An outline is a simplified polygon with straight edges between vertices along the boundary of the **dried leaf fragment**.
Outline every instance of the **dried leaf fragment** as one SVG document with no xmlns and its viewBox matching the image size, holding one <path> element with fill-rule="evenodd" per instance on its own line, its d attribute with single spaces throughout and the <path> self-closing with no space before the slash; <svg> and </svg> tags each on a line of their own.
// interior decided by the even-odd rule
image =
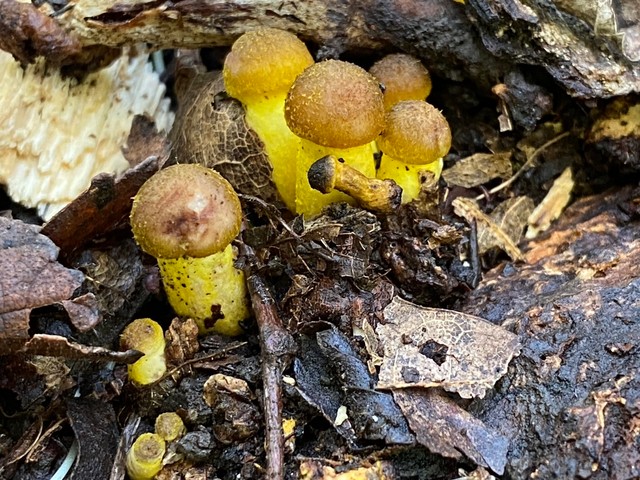
<svg viewBox="0 0 640 480">
<path fill-rule="evenodd" d="M 393 390 L 394 399 L 403 412 L 416 436 L 417 441 L 433 452 L 446 457 L 461 459 L 463 454 L 480 466 L 489 468 L 498 474 L 503 474 L 506 463 L 506 459 L 509 442 L 507 438 L 487 426 L 441 392 L 437 390 L 413 389 Z"/>
<path fill-rule="evenodd" d="M 514 244 L 518 244 L 522 238 L 529 216 L 534 208 L 533 200 L 525 196 L 510 198 L 501 203 L 493 210 L 489 216 L 497 227 L 501 229 L 511 239 Z M 480 224 L 478 236 L 478 244 L 480 254 L 484 254 L 491 248 L 499 246 L 491 229 Z"/>
<path fill-rule="evenodd" d="M 543 200 L 534 210 L 529 217 L 528 221 L 529 225 L 526 235 L 528 239 L 534 238 L 540 233 L 548 229 L 553 221 L 557 219 L 570 201 L 572 191 L 574 184 L 571 168 L 567 167 L 559 177 L 554 182 L 551 188 Z"/>
<path fill-rule="evenodd" d="M 393 390 L 410 387 L 441 387 L 448 391 L 458 393 L 462 398 L 482 397 L 505 372 L 511 359 L 519 353 L 520 347 L 517 336 L 480 318 L 455 311 L 422 307 L 396 297 L 384 310 L 385 324 L 378 325 L 376 331 L 384 348 L 384 360 L 381 367 L 377 388 Z"/>
<path fill-rule="evenodd" d="M 467 188 L 472 188 L 486 183 L 496 178 L 507 179 L 513 174 L 512 167 L 510 160 L 511 152 L 502 152 L 493 154 L 481 153 L 477 153 L 462 159 L 451 167 L 443 170 L 442 176 L 448 185 L 455 185 Z"/>
<path fill-rule="evenodd" d="M 26 224 L 20 221 L 0 217 L 0 352 L 8 353 L 22 347 L 29 337 L 29 315 L 32 309 L 58 303 L 68 307 L 69 316 L 94 314 L 94 318 L 78 318 L 77 323 L 83 325 L 92 325 L 97 319 L 97 311 L 92 310 L 91 301 L 83 308 L 81 299 L 76 303 L 66 303 L 72 296 L 75 290 L 81 286 L 84 277 L 81 272 L 64 267 L 56 261 L 58 249 L 52 241 L 39 233 L 39 227 Z"/>
<path fill-rule="evenodd" d="M 512 260 L 517 261 L 525 261 L 523 254 L 514 242 L 505 231 L 492 220 L 488 215 L 481 211 L 475 202 L 468 198 L 459 197 L 453 200 L 452 204 L 457 215 L 463 217 L 470 223 L 476 221 L 478 225 L 479 231 L 486 231 L 485 235 L 490 235 L 492 238 L 490 243 L 498 247 L 507 253 Z"/>
</svg>

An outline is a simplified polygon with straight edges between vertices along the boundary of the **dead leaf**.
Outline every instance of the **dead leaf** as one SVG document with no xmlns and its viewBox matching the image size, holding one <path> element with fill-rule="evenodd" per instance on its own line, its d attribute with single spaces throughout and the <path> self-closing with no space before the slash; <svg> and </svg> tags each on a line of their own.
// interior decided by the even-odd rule
<svg viewBox="0 0 640 480">
<path fill-rule="evenodd" d="M 384 348 L 384 359 L 380 372 L 377 388 L 390 389 L 413 387 L 441 387 L 448 391 L 458 393 L 462 398 L 483 397 L 487 390 L 492 388 L 496 381 L 504 375 L 511 359 L 519 353 L 520 347 L 517 336 L 480 318 L 459 312 L 418 306 L 396 297 L 384 310 L 385 324 L 378 325 L 376 331 Z"/>
<path fill-rule="evenodd" d="M 129 350 L 121 352 L 110 350 L 106 348 L 79 344 L 57 335 L 35 334 L 24 346 L 19 352 L 28 354 L 60 357 L 68 359 L 76 359 L 90 361 L 114 362 L 130 364 L 139 359 L 143 354 L 136 350 Z"/>
<path fill-rule="evenodd" d="M 487 231 L 486 235 L 491 235 L 492 239 L 490 243 L 496 246 L 506 252 L 513 261 L 525 261 L 523 254 L 506 232 L 501 228 L 486 214 L 480 210 L 475 202 L 469 198 L 459 197 L 452 201 L 455 213 L 459 216 L 464 218 L 470 223 L 476 220 L 479 230 Z"/>
<path fill-rule="evenodd" d="M 128 222 L 128 214 L 130 210 L 133 198 L 142 184 L 162 166 L 166 158 L 162 157 L 151 156 L 136 166 L 125 171 L 119 176 L 108 174 L 100 174 L 92 179 L 91 186 L 71 203 L 53 217 L 42 229 L 42 233 L 52 239 L 61 250 L 64 256 L 68 256 L 91 240 L 112 230 L 122 222 Z"/>
<path fill-rule="evenodd" d="M 496 178 L 507 179 L 512 176 L 511 152 L 502 152 L 493 154 L 481 153 L 477 153 L 460 160 L 451 167 L 442 171 L 442 176 L 449 186 L 454 185 L 469 188 L 477 187 L 486 183 Z"/>
<path fill-rule="evenodd" d="M 528 218 L 529 227 L 525 236 L 529 239 L 535 238 L 538 234 L 548 229 L 553 221 L 559 217 L 569 203 L 574 183 L 571 168 L 567 167 L 559 177 L 554 181 L 553 185 L 543 200 L 534 210 Z"/>
<path fill-rule="evenodd" d="M 507 438 L 489 428 L 481 421 L 475 418 L 469 413 L 440 391 L 411 388 L 393 391 L 394 398 L 403 412 L 416 436 L 417 441 L 428 448 L 432 452 L 449 458 L 462 459 L 463 454 L 478 465 L 489 468 L 500 476 L 504 471 L 509 443 Z"/>
<path fill-rule="evenodd" d="M 84 277 L 82 273 L 76 270 L 66 268 L 57 262 L 58 249 L 52 241 L 39 233 L 40 227 L 0 217 L 0 345 L 2 353 L 8 353 L 20 349 L 29 338 L 29 316 L 32 309 L 55 304 L 69 305 L 68 314 L 73 318 L 72 323 L 78 322 L 85 325 L 96 324 L 98 311 L 90 308 L 82 308 L 82 300 L 76 304 L 67 302 L 82 284 Z"/>
<path fill-rule="evenodd" d="M 198 328 L 196 322 L 192 319 L 184 319 L 176 318 L 172 320 L 169 328 L 165 333 L 165 338 L 167 342 L 165 353 L 166 359 L 168 364 L 178 366 L 193 358 L 200 348 L 198 341 Z"/>
<path fill-rule="evenodd" d="M 489 216 L 496 226 L 502 230 L 510 238 L 513 243 L 517 245 L 520 241 L 523 235 L 524 229 L 527 224 L 527 220 L 534 208 L 533 200 L 525 196 L 520 196 L 507 199 L 496 207 Z M 481 224 L 478 229 L 478 243 L 480 255 L 486 253 L 489 249 L 500 246 L 495 242 L 495 236 L 490 228 L 488 228 Z"/>
</svg>

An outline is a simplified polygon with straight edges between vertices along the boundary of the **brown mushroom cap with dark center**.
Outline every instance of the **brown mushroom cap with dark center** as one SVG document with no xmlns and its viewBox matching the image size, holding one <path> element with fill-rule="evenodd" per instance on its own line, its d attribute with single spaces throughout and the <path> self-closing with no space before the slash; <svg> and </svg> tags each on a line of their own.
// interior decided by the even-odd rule
<svg viewBox="0 0 640 480">
<path fill-rule="evenodd" d="M 217 172 L 197 164 L 182 164 L 169 167 L 153 175 L 140 189 L 134 200 L 131 215 L 131 224 L 135 239 L 143 250 L 156 258 L 205 257 L 224 250 L 238 234 L 240 230 L 242 217 L 241 206 L 237 195 L 229 183 Z"/>
<path fill-rule="evenodd" d="M 297 135 L 318 145 L 335 148 L 348 148 L 364 145 L 374 140 L 384 126 L 384 110 L 381 90 L 377 81 L 363 69 L 350 63 L 336 60 L 329 60 L 310 66 L 297 78 L 290 90 L 285 105 L 285 118 L 290 129 Z"/>
<path fill-rule="evenodd" d="M 384 100 L 385 108 L 388 109 L 400 101 L 409 100 L 425 100 L 431 91 L 431 79 L 428 71 L 420 61 L 420 60 L 410 55 L 404 54 L 390 54 L 381 59 L 372 66 L 369 71 L 385 88 L 384 95 Z"/>
<path fill-rule="evenodd" d="M 233 45 L 230 52 L 225 59 L 223 71 L 225 86 L 229 95 L 246 103 L 250 97 L 261 95 L 267 95 L 271 92 L 289 88 L 297 76 L 314 61 L 305 44 L 293 34 L 282 30 L 271 28 L 259 28 L 243 34 Z"/>
<path fill-rule="evenodd" d="M 407 164 L 426 164 L 436 161 L 447 154 L 451 146 L 451 132 L 447 120 L 437 108 L 424 101 L 402 101 L 395 105 L 386 115 L 385 128 L 378 140 L 379 149 L 386 155 Z"/>
</svg>

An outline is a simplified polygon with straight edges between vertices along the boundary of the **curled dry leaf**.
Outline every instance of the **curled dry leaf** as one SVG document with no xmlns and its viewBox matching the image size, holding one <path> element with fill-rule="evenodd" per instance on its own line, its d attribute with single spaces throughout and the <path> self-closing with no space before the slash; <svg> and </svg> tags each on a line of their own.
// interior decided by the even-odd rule
<svg viewBox="0 0 640 480">
<path fill-rule="evenodd" d="M 529 239 L 534 238 L 540 233 L 548 229 L 553 221 L 557 219 L 570 201 L 572 191 L 574 184 L 571 168 L 567 167 L 559 177 L 554 182 L 551 188 L 541 203 L 535 209 L 528 218 L 529 227 L 526 234 Z"/>
<path fill-rule="evenodd" d="M 378 325 L 376 331 L 384 348 L 384 360 L 381 367 L 377 388 L 390 389 L 413 387 L 441 387 L 448 391 L 458 393 L 462 398 L 482 397 L 506 371 L 510 360 L 519 353 L 520 347 L 517 336 L 480 318 L 459 312 L 418 306 L 396 297 L 384 310 L 385 324 Z"/>
<path fill-rule="evenodd" d="M 507 199 L 496 207 L 489 216 L 495 225 L 504 232 L 511 239 L 514 244 L 518 244 L 521 239 L 529 217 L 534 208 L 533 200 L 525 196 L 520 196 Z M 479 226 L 478 241 L 479 253 L 483 254 L 493 247 L 499 247 L 498 243 L 492 229 L 481 224 Z"/>
<path fill-rule="evenodd" d="M 198 163 L 216 170 L 228 180 L 237 192 L 259 197 L 269 202 L 277 197 L 275 187 L 271 181 L 271 167 L 262 143 L 255 132 L 246 125 L 244 108 L 238 101 L 226 96 L 221 73 L 197 74 L 181 94 L 180 106 L 171 135 L 174 144 L 172 156 L 178 163 Z"/>
<path fill-rule="evenodd" d="M 493 154 L 481 153 L 477 153 L 462 159 L 451 167 L 443 170 L 442 176 L 448 185 L 455 185 L 467 188 L 472 188 L 486 183 L 496 178 L 507 179 L 513 174 L 510 158 L 512 152 L 502 152 Z"/>
<path fill-rule="evenodd" d="M 413 389 L 394 390 L 393 396 L 416 435 L 417 441 L 433 452 L 449 458 L 462 459 L 464 455 L 480 466 L 489 468 L 498 474 L 503 474 L 506 463 L 509 442 L 507 438 L 484 424 L 439 390 L 425 390 L 413 388 Z"/>
<path fill-rule="evenodd" d="M 468 198 L 459 197 L 453 200 L 452 204 L 457 215 L 464 218 L 470 223 L 477 222 L 479 231 L 491 236 L 492 240 L 489 243 L 496 246 L 506 252 L 513 261 L 525 261 L 524 257 L 521 251 L 510 237 L 509 234 L 496 224 L 492 218 L 480 210 L 480 209 L 474 201 Z"/>
<path fill-rule="evenodd" d="M 20 349 L 29 338 L 29 316 L 32 309 L 54 304 L 69 306 L 68 312 L 70 316 L 80 315 L 71 322 L 81 325 L 95 325 L 98 319 L 96 310 L 86 304 L 81 306 L 86 299 L 77 298 L 78 302 L 73 304 L 65 303 L 81 285 L 84 279 L 83 274 L 76 270 L 66 268 L 57 262 L 58 249 L 52 241 L 39 233 L 39 227 L 26 224 L 20 221 L 0 217 L 0 307 L 0 352 L 5 353 Z"/>
</svg>

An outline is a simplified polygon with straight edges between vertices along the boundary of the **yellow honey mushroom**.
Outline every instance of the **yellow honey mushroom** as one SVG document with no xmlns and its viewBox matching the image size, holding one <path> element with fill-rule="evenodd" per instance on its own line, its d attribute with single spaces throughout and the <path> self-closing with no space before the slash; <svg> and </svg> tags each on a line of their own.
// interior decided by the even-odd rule
<svg viewBox="0 0 640 480">
<path fill-rule="evenodd" d="M 143 353 L 145 355 L 132 364 L 128 365 L 128 374 L 131 381 L 138 385 L 147 385 L 160 379 L 166 373 L 165 346 L 165 342 L 164 333 L 161 326 L 156 322 L 149 318 L 143 318 L 135 320 L 126 326 L 121 335 L 120 340 L 120 345 L 123 350 L 134 349 Z"/>
<path fill-rule="evenodd" d="M 297 76 L 315 62 L 305 44 L 294 35 L 286 31 L 270 28 L 260 28 L 244 34 L 236 40 L 225 60 L 223 70 L 223 77 L 227 93 L 242 102 L 245 108 L 247 125 L 261 138 L 273 169 L 272 178 L 285 204 L 291 211 L 295 211 L 295 153 L 299 146 L 299 138 L 290 131 L 284 119 L 284 106 L 287 93 Z"/>
<path fill-rule="evenodd" d="M 371 177 L 375 176 L 374 154 L 376 150 L 374 140 L 384 127 L 384 110 L 379 83 L 363 69 L 350 63 L 336 60 L 328 60 L 309 67 L 297 78 L 290 90 L 285 105 L 285 118 L 290 129 L 302 139 L 296 160 L 296 212 L 310 216 L 316 215 L 328 204 L 343 201 L 352 201 L 351 197 L 336 191 L 324 195 L 312 189 L 308 181 L 307 172 L 312 163 L 323 156 L 332 155 L 344 159 L 346 164 Z"/>
<path fill-rule="evenodd" d="M 311 187 L 325 194 L 329 193 L 335 189 L 345 193 L 355 199 L 361 207 L 376 212 L 389 213 L 401 205 L 402 189 L 392 180 L 383 180 L 368 177 L 331 154 L 314 162 L 308 170 L 308 179 Z"/>
<path fill-rule="evenodd" d="M 166 412 L 156 416 L 155 427 L 155 433 L 157 434 L 167 442 L 170 442 L 182 437 L 186 432 L 186 428 L 182 419 L 176 412 Z"/>
<path fill-rule="evenodd" d="M 241 206 L 237 195 L 229 183 L 217 172 L 197 164 L 182 164 L 169 167 L 155 174 L 142 186 L 134 199 L 130 220 L 134 237 L 143 250 L 157 259 L 162 279 L 169 302 L 179 316 L 194 318 L 201 334 L 215 332 L 227 335 L 237 335 L 243 332 L 239 322 L 250 316 L 243 272 L 233 265 L 235 254 L 231 242 L 239 234 L 242 218 Z"/>
<path fill-rule="evenodd" d="M 152 433 L 143 433 L 136 439 L 126 455 L 125 464 L 128 476 L 132 480 L 151 480 L 159 473 L 163 466 L 162 462 L 166 449 L 165 442 L 158 434 Z"/>
<path fill-rule="evenodd" d="M 404 54 L 391 54 L 384 57 L 372 66 L 368 71 L 384 86 L 384 92 L 383 96 L 385 109 L 389 109 L 398 102 L 406 100 L 425 100 L 431 91 L 432 84 L 429 72 L 420 61 L 420 60 L 410 55 Z"/>
<path fill-rule="evenodd" d="M 426 178 L 424 172 L 430 172 L 438 179 L 442 170 L 442 159 L 449 151 L 451 144 L 451 133 L 448 123 L 440 111 L 433 106 L 423 101 L 408 100 L 397 103 L 385 116 L 385 127 L 377 142 L 379 147 L 383 154 L 377 175 L 378 179 L 393 179 L 403 190 L 402 203 L 408 203 L 418 197 L 422 184 Z"/>
</svg>

